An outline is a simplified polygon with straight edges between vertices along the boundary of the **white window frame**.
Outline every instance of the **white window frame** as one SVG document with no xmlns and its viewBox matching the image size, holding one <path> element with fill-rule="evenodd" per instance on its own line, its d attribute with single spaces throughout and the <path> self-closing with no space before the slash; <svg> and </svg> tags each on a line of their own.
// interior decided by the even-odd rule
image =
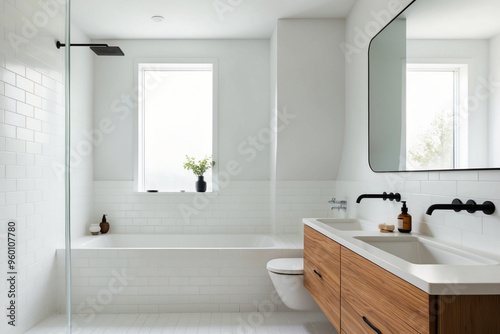
<svg viewBox="0 0 500 334">
<path fill-rule="evenodd" d="M 213 110 L 212 118 L 213 122 L 212 141 L 212 160 L 218 162 L 218 59 L 213 58 L 140 58 L 134 60 L 134 76 L 137 98 L 137 108 L 135 114 L 134 125 L 134 191 L 140 193 L 147 193 L 145 188 L 144 157 L 144 101 L 142 76 L 143 70 L 157 69 L 163 65 L 170 64 L 211 64 L 213 76 Z M 218 169 L 216 164 L 212 171 L 212 193 L 218 193 Z M 168 194 L 180 194 L 180 192 L 162 192 Z"/>
</svg>

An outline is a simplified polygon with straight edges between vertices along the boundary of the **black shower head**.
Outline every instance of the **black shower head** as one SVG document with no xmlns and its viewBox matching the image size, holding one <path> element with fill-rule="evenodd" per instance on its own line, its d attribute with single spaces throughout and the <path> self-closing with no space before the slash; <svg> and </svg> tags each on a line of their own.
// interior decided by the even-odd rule
<svg viewBox="0 0 500 334">
<path fill-rule="evenodd" d="M 124 54 L 120 47 L 116 46 L 103 46 L 105 47 L 99 46 L 90 46 L 90 48 L 96 55 L 101 56 L 124 56 Z"/>
<path fill-rule="evenodd" d="M 106 44 L 71 44 L 69 45 L 73 47 L 77 46 L 81 46 L 90 47 L 95 54 L 99 56 L 124 56 L 124 54 L 122 50 L 117 46 L 109 46 Z M 65 44 L 63 44 L 58 41 L 57 40 L 56 45 L 58 49 L 62 47 L 65 47 Z"/>
</svg>

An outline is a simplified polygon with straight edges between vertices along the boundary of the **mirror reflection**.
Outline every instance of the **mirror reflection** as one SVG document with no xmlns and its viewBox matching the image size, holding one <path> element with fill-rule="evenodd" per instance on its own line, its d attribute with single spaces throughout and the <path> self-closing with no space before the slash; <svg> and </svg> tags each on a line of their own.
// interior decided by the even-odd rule
<svg viewBox="0 0 500 334">
<path fill-rule="evenodd" d="M 500 135 L 497 129 L 500 122 L 500 22 L 500 0 L 416 0 L 372 40 L 369 52 L 369 160 L 371 168 L 376 172 L 393 171 L 445 170 L 500 168 Z"/>
</svg>

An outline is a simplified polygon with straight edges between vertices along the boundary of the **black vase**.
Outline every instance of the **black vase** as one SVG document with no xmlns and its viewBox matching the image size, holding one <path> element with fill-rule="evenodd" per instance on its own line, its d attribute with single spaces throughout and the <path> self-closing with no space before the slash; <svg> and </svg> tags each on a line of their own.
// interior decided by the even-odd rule
<svg viewBox="0 0 500 334">
<path fill-rule="evenodd" d="M 207 187 L 207 185 L 205 181 L 204 180 L 204 176 L 198 176 L 198 181 L 195 182 L 195 187 L 197 192 L 205 192 Z"/>
</svg>

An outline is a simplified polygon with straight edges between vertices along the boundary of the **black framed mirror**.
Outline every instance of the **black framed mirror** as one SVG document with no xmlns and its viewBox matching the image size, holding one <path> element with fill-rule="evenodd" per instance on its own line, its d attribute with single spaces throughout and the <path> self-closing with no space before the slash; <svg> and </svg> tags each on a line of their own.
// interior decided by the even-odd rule
<svg viewBox="0 0 500 334">
<path fill-rule="evenodd" d="M 371 40 L 369 51 L 369 164 L 374 172 L 486 169 L 500 169 L 500 73 L 500 0 L 415 0 Z"/>
</svg>

